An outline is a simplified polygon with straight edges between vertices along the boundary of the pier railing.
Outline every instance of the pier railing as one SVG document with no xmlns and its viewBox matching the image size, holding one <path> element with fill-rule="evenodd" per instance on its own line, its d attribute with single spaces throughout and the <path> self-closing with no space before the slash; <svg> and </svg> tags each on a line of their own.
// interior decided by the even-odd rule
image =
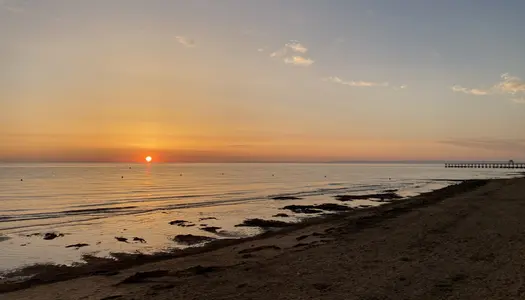
<svg viewBox="0 0 525 300">
<path fill-rule="evenodd" d="M 488 168 L 511 169 L 525 169 L 525 163 L 513 163 L 505 162 L 507 163 L 487 162 L 452 162 L 450 163 L 445 163 L 445 168 Z"/>
</svg>

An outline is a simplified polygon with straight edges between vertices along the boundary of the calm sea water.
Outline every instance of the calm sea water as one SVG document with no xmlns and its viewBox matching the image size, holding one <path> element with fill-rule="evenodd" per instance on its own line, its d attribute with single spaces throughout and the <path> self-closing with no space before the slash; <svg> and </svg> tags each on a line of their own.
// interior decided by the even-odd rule
<svg viewBox="0 0 525 300">
<path fill-rule="evenodd" d="M 495 169 L 445 169 L 442 165 L 408 164 L 150 164 L 0 164 L 0 260 L 0 272 L 36 263 L 50 263 L 69 264 L 80 261 L 83 254 L 106 256 L 113 252 L 134 252 L 149 253 L 184 247 L 171 241 L 175 235 L 188 233 L 219 238 L 243 237 L 259 233 L 257 229 L 234 226 L 247 218 L 257 217 L 271 220 L 276 213 L 288 213 L 291 217 L 279 219 L 285 221 L 297 221 L 309 215 L 298 215 L 279 209 L 288 204 L 306 204 L 337 203 L 333 196 L 339 194 L 358 194 L 378 192 L 396 188 L 401 196 L 411 196 L 454 183 L 442 180 L 481 178 L 510 177 L 514 175 L 508 171 Z M 143 237 L 148 243 L 123 243 L 116 240 L 116 236 L 130 238 Z M 221 227 L 223 231 L 220 236 L 200 229 L 202 224 Z M 169 225 L 170 221 L 178 219 L 192 222 L 196 226 L 184 227 Z M 358 200 L 347 204 L 354 207 L 362 205 L 379 205 L 376 201 Z M 301 197 L 301 200 L 272 200 L 271 196 L 286 195 Z M 41 234 L 56 232 L 65 235 L 52 240 L 44 240 Z M 64 246 L 86 242 L 89 246 L 77 249 Z M 217 220 L 199 220 L 214 216 Z"/>
</svg>

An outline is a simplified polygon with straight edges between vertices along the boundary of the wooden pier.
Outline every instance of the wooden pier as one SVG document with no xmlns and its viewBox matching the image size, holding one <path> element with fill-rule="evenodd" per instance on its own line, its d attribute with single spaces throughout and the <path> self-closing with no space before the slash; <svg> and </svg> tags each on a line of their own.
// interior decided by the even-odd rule
<svg viewBox="0 0 525 300">
<path fill-rule="evenodd" d="M 461 162 L 445 163 L 445 168 L 481 168 L 502 169 L 525 169 L 525 163 L 518 163 L 511 161 L 509 162 Z"/>
</svg>

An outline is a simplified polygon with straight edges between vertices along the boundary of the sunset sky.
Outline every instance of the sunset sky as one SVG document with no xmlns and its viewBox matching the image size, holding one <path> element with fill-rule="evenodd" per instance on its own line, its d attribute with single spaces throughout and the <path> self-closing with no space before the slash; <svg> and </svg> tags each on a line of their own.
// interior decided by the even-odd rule
<svg viewBox="0 0 525 300">
<path fill-rule="evenodd" d="M 258 0 L 0 0 L 0 161 L 142 161 L 148 155 L 161 162 L 408 160 L 494 160 L 505 159 L 525 160 L 525 79 L 525 22 L 525 1 L 387 0 Z"/>
</svg>

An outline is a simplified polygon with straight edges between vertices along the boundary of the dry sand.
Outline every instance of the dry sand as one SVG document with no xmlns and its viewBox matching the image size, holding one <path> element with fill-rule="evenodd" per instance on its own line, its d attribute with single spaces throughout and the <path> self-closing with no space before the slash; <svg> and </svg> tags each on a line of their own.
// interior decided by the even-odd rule
<svg viewBox="0 0 525 300">
<path fill-rule="evenodd" d="M 40 285 L 0 295 L 1 299 L 246 299 L 513 299 L 525 299 L 525 179 L 470 181 L 407 200 L 402 200 L 379 207 L 344 214 L 321 222 L 317 221 L 278 233 L 249 240 L 202 253 L 139 265 L 103 275 L 85 276 L 70 280 Z"/>
</svg>

